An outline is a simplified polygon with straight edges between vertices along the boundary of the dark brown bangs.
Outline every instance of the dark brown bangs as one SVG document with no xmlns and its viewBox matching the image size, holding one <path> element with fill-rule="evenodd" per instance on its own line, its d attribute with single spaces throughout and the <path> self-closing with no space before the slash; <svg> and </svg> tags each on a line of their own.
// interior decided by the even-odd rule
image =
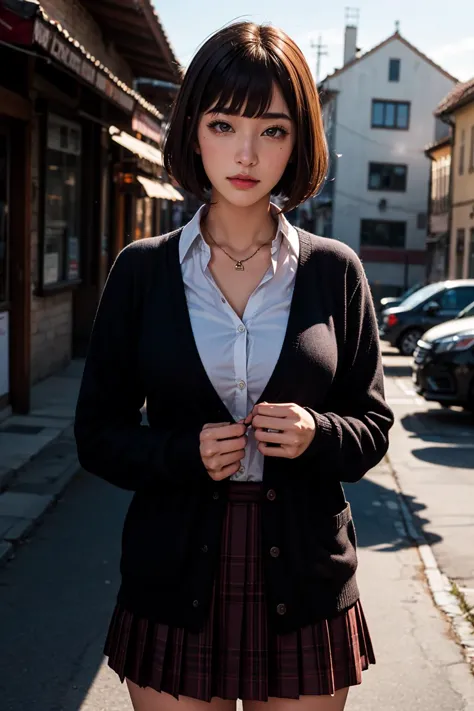
<svg viewBox="0 0 474 711">
<path fill-rule="evenodd" d="M 200 113 L 211 111 L 216 113 L 224 111 L 236 115 L 242 115 L 249 118 L 256 118 L 262 116 L 268 109 L 271 103 L 274 83 L 278 81 L 276 74 L 271 65 L 262 57 L 250 56 L 239 48 L 232 47 L 224 58 L 215 66 L 215 70 L 211 76 L 201 100 Z"/>
</svg>

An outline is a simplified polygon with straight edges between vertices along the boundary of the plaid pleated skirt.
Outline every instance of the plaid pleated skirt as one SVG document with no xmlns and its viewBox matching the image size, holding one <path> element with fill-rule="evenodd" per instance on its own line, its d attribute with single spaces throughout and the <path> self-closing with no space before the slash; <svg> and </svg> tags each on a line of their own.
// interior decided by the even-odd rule
<svg viewBox="0 0 474 711">
<path fill-rule="evenodd" d="M 185 696 L 209 702 L 213 698 L 267 701 L 270 697 L 297 698 L 301 695 L 332 695 L 339 689 L 362 683 L 362 673 L 375 659 L 368 628 L 360 601 L 334 617 L 283 635 L 277 635 L 267 628 L 267 623 L 260 527 L 260 483 L 231 482 L 227 509 L 223 529 L 220 556 L 209 616 L 201 632 L 195 633 L 138 617 L 117 604 L 113 613 L 104 649 L 109 665 L 119 676 L 122 682 L 127 678 L 140 686 L 166 692 L 177 698 Z"/>
</svg>

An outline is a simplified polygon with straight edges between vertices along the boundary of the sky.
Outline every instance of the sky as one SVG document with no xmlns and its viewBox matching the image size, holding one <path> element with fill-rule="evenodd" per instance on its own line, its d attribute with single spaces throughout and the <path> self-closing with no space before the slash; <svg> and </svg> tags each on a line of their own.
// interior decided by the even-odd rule
<svg viewBox="0 0 474 711">
<path fill-rule="evenodd" d="M 154 0 L 155 7 L 172 46 L 180 62 L 186 67 L 198 47 L 209 35 L 231 21 L 245 19 L 261 23 L 268 22 L 285 30 L 301 47 L 314 74 L 316 65 L 316 51 L 311 45 L 317 43 L 320 37 L 329 54 L 321 57 L 320 80 L 342 65 L 345 18 L 345 9 L 351 0 L 327 0 L 320 2 L 307 0 Z M 399 0 L 395 3 L 384 3 L 379 0 L 360 0 L 351 6 L 359 11 L 358 29 L 358 46 L 364 53 L 392 34 L 398 20 L 402 36 L 459 80 L 464 81 L 474 77 L 474 0 Z"/>
</svg>

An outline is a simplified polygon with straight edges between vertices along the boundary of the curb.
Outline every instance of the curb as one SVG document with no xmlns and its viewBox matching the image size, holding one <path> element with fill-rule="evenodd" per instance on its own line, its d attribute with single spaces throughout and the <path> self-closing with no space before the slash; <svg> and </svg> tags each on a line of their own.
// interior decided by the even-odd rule
<svg viewBox="0 0 474 711">
<path fill-rule="evenodd" d="M 397 474 L 388 454 L 384 456 L 396 485 L 395 489 L 407 534 L 417 548 L 423 568 L 424 575 L 435 605 L 448 617 L 455 637 L 462 649 L 463 653 L 472 673 L 474 674 L 474 628 L 468 619 L 461 606 L 465 601 L 461 591 L 457 587 L 457 595 L 453 594 L 454 585 L 444 573 L 440 570 L 431 548 L 422 530 L 417 523 L 415 518 L 408 505 Z"/>
</svg>

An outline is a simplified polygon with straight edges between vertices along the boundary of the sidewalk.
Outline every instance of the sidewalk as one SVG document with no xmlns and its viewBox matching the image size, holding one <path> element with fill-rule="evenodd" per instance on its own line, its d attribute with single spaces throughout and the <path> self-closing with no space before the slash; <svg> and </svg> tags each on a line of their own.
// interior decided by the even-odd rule
<svg viewBox="0 0 474 711">
<path fill-rule="evenodd" d="M 73 424 L 75 408 L 83 367 L 83 360 L 75 360 L 59 374 L 46 379 L 32 388 L 31 413 L 25 416 L 13 415 L 0 422 L 0 564 L 10 558 L 16 545 L 26 536 L 59 496 L 79 468 L 73 434 Z"/>
</svg>

